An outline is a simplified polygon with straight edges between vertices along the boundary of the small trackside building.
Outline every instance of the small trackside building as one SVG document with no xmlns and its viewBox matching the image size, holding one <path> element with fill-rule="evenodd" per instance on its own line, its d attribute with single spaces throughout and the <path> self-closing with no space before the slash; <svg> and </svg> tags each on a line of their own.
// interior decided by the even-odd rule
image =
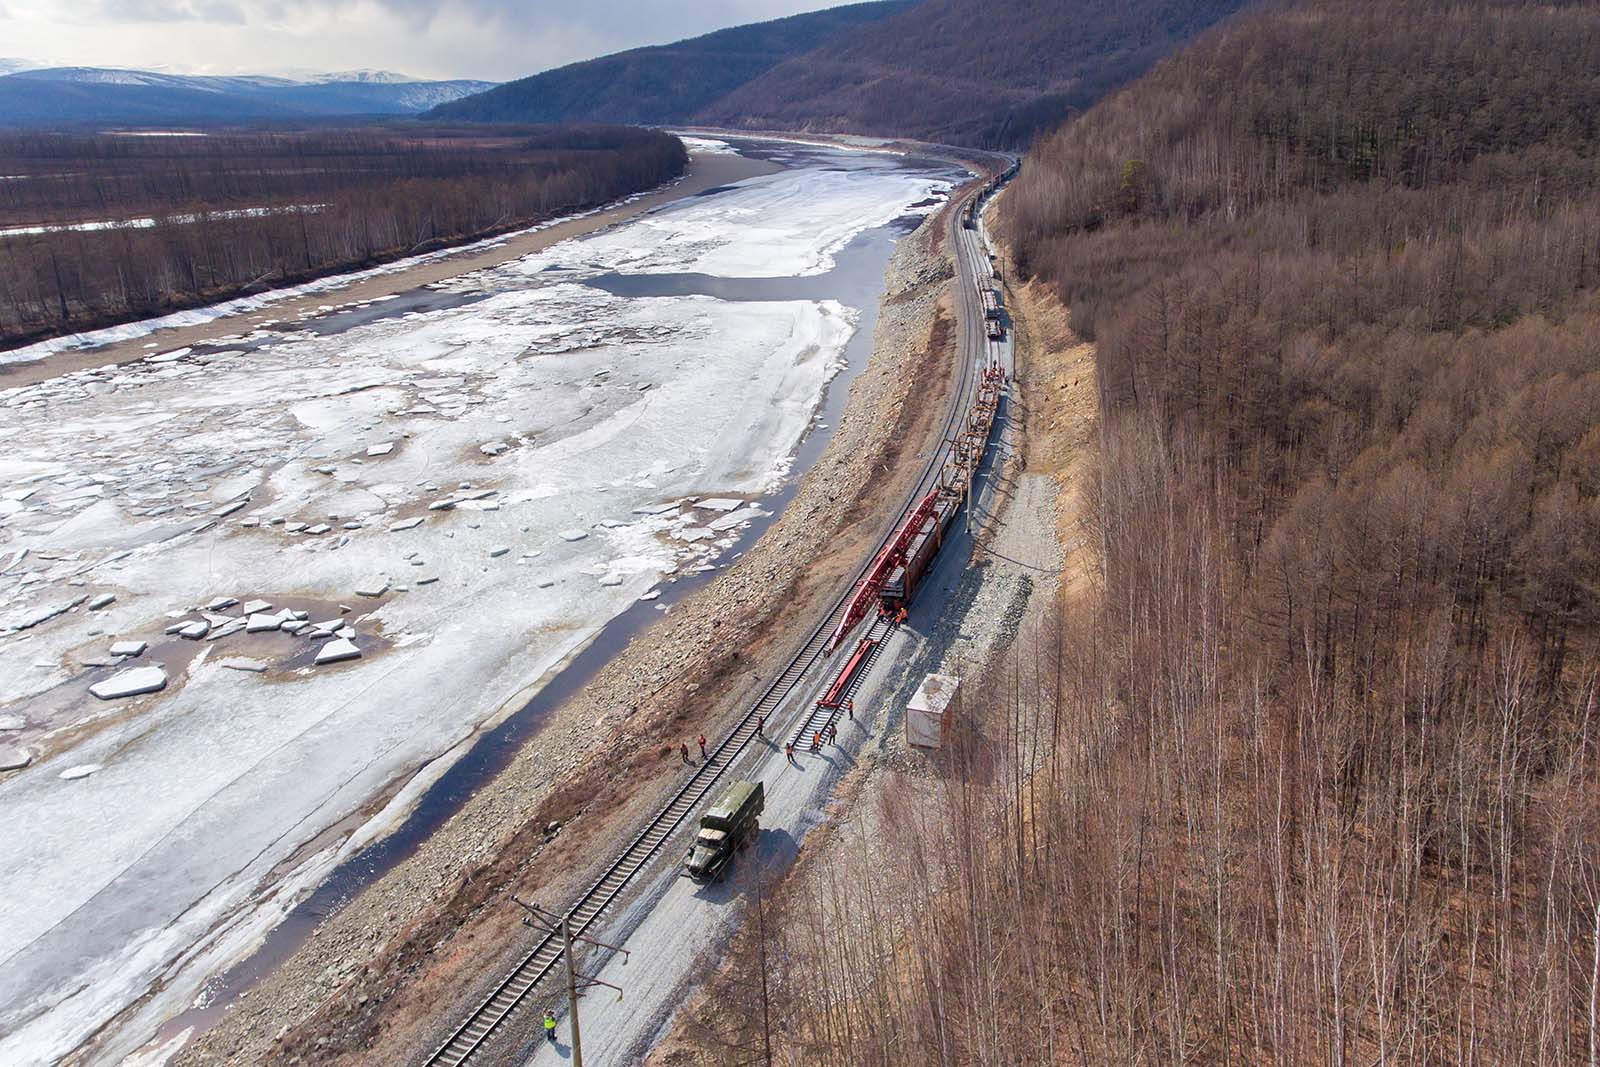
<svg viewBox="0 0 1600 1067">
<path fill-rule="evenodd" d="M 930 674 L 924 680 L 908 703 L 905 723 L 907 743 L 913 747 L 933 749 L 942 748 L 951 725 L 954 709 L 953 705 L 959 688 L 960 680 L 950 675 Z"/>
</svg>

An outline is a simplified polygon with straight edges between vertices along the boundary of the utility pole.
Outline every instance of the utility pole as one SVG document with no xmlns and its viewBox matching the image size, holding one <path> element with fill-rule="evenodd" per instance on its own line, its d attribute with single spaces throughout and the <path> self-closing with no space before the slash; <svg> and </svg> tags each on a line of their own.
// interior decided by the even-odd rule
<svg viewBox="0 0 1600 1067">
<path fill-rule="evenodd" d="M 523 925 L 561 938 L 566 961 L 573 1067 L 583 1067 L 579 1019 L 578 997 L 592 985 L 601 985 L 617 991 L 620 1001 L 623 994 L 622 988 L 593 976 L 580 973 L 576 967 L 573 944 L 575 940 L 622 953 L 625 966 L 630 955 L 628 950 L 580 934 L 574 937 L 571 930 L 570 915 L 552 912 L 513 896 L 512 900 L 529 913 L 523 917 Z"/>
<path fill-rule="evenodd" d="M 569 916 L 563 915 L 561 919 L 561 930 L 563 938 L 567 969 L 573 1055 L 574 1067 L 582 1067 L 582 1051 L 577 1002 L 578 998 L 577 978 L 572 948 L 572 941 Z"/>
<path fill-rule="evenodd" d="M 767 969 L 767 948 L 764 921 L 764 906 L 761 874 L 759 866 L 756 873 L 756 892 L 758 931 L 758 939 L 760 946 L 761 985 L 762 997 L 762 1032 L 765 1067 L 772 1067 L 772 1057 L 770 1039 L 769 995 Z M 1597 909 L 1597 925 L 1600 925 L 1600 909 Z M 1600 947 L 1597 947 L 1597 958 L 1600 958 Z"/>
</svg>

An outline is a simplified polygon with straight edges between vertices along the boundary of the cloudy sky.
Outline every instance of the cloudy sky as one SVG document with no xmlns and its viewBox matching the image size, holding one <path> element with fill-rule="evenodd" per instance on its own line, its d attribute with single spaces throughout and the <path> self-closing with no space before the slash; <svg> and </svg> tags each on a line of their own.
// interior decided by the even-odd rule
<svg viewBox="0 0 1600 1067">
<path fill-rule="evenodd" d="M 50 64 L 158 68 L 184 73 L 269 73 L 377 68 L 423 77 L 466 77 L 504 80 L 636 45 L 665 42 L 727 26 L 831 6 L 846 0 L 0 0 L 0 56 Z"/>
</svg>

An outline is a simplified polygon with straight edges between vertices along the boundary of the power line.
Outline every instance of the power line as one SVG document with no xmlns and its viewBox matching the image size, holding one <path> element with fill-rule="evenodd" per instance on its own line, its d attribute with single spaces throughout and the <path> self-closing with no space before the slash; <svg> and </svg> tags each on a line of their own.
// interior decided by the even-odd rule
<svg viewBox="0 0 1600 1067">
<path fill-rule="evenodd" d="M 569 1010 L 573 1056 L 573 1067 L 582 1067 L 582 1051 L 579 1020 L 578 997 L 591 986 L 600 985 L 616 990 L 620 1001 L 623 995 L 622 988 L 592 975 L 582 974 L 577 970 L 574 957 L 573 942 L 577 940 L 622 953 L 625 966 L 629 957 L 629 950 L 580 934 L 575 938 L 571 931 L 570 916 L 549 911 L 513 896 L 512 900 L 528 912 L 522 919 L 524 925 L 561 938 L 567 966 Z"/>
</svg>

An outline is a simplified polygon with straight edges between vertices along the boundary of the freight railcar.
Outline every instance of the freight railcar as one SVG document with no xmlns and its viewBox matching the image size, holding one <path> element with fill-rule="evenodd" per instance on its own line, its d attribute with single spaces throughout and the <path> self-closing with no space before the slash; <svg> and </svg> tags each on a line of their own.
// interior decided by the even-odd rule
<svg viewBox="0 0 1600 1067">
<path fill-rule="evenodd" d="M 1002 301 L 998 290 L 985 285 L 980 289 L 984 312 L 986 336 L 992 340 L 1004 340 L 1005 332 Z"/>
<path fill-rule="evenodd" d="M 932 509 L 915 532 L 906 550 L 904 561 L 893 568 L 883 586 L 881 594 L 881 605 L 885 611 L 892 614 L 907 606 L 916 594 L 921 581 L 947 535 L 960 506 L 960 498 L 954 493 L 940 492 Z"/>
</svg>

